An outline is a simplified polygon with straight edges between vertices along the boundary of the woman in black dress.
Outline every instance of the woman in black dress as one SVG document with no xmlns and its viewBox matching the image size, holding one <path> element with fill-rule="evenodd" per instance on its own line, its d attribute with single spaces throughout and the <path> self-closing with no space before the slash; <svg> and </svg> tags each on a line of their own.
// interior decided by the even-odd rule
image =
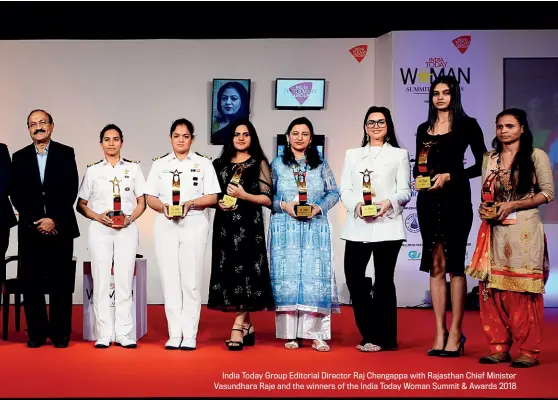
<svg viewBox="0 0 558 400">
<path fill-rule="evenodd" d="M 467 116 L 462 107 L 459 82 L 452 76 L 439 76 L 430 86 L 428 120 L 418 127 L 416 138 L 416 160 L 413 172 L 414 177 L 431 177 L 431 188 L 419 189 L 417 200 L 417 210 L 423 245 L 423 253 L 419 270 L 430 273 L 430 288 L 433 307 L 436 320 L 436 335 L 433 346 L 427 353 L 431 356 L 458 356 L 463 354 L 465 338 L 462 332 L 462 325 L 466 292 L 465 266 L 466 248 L 473 218 L 471 196 L 470 179 L 480 176 L 482 164 L 483 154 L 487 151 L 482 130 L 475 119 Z M 452 322 L 449 331 L 446 326 L 446 273 L 450 274 L 451 301 L 452 305 Z M 475 159 L 474 164 L 465 169 L 464 164 L 465 151 L 470 146 Z M 420 180 L 415 179 L 415 183 L 418 189 Z"/>
<path fill-rule="evenodd" d="M 208 303 L 208 308 L 228 312 L 237 312 L 230 338 L 226 343 L 229 350 L 242 350 L 244 345 L 255 345 L 255 332 L 250 320 L 249 312 L 269 309 L 275 309 L 271 285 L 267 255 L 262 206 L 270 207 L 272 203 L 272 181 L 269 163 L 261 148 L 255 128 L 248 120 L 238 120 L 230 123 L 230 131 L 220 157 L 213 162 L 221 188 L 213 225 L 212 264 Z M 240 179 L 235 185 L 235 176 Z"/>
</svg>

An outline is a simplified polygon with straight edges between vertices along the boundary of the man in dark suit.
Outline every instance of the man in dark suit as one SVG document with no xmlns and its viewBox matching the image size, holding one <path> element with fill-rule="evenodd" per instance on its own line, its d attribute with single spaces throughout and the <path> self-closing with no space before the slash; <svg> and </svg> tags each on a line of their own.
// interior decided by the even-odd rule
<svg viewBox="0 0 558 400">
<path fill-rule="evenodd" d="M 27 146 L 13 154 L 13 179 L 11 195 L 12 202 L 19 213 L 18 232 L 18 251 L 20 259 L 18 273 L 23 286 L 24 306 L 29 338 L 28 347 L 35 348 L 44 345 L 48 337 L 57 349 L 67 347 L 70 341 L 72 305 L 76 268 L 72 261 L 73 253 L 73 240 L 80 235 L 74 210 L 74 204 L 78 194 L 79 177 L 73 148 L 51 140 L 51 135 L 54 129 L 53 117 L 44 110 L 34 110 L 28 116 L 27 125 L 33 144 Z M 44 292 L 49 293 L 49 317 L 46 308 Z"/>
<path fill-rule="evenodd" d="M 10 229 L 17 224 L 17 221 L 11 204 L 9 198 L 9 193 L 11 182 L 11 161 L 8 149 L 6 145 L 0 142 L 0 258 L 0 285 L 6 278 L 5 254 L 9 245 Z"/>
</svg>

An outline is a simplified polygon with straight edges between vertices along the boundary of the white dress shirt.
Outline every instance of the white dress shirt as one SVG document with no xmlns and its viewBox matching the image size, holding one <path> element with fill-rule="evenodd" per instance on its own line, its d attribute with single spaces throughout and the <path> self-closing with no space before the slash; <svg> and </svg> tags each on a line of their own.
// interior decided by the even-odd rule
<svg viewBox="0 0 558 400">
<path fill-rule="evenodd" d="M 347 150 L 344 163 L 340 187 L 341 201 L 347 210 L 347 214 L 340 239 L 361 242 L 375 242 L 406 239 L 402 211 L 411 198 L 410 175 L 410 164 L 408 150 L 394 147 L 387 143 L 380 147 L 373 147 L 367 146 Z M 372 171 L 371 176 L 372 189 L 375 194 L 372 200 L 376 204 L 387 198 L 391 201 L 393 209 L 382 217 L 361 219 L 357 215 L 355 209 L 358 203 L 364 202 L 362 189 L 363 173 L 366 169 Z"/>
<path fill-rule="evenodd" d="M 154 160 L 147 179 L 146 194 L 159 198 L 165 204 L 172 205 L 172 191 L 173 171 L 178 171 L 180 179 L 180 204 L 193 200 L 208 194 L 216 194 L 221 192 L 221 190 L 216 173 L 211 160 L 190 150 L 188 154 L 181 162 L 176 156 L 174 151 Z M 200 215 L 206 212 L 203 210 L 194 210 L 189 211 L 187 215 Z"/>
<path fill-rule="evenodd" d="M 114 210 L 113 193 L 113 181 L 116 177 L 120 189 L 121 203 L 121 208 L 125 215 L 130 216 L 137 206 L 137 198 L 144 195 L 145 185 L 145 179 L 138 162 L 127 160 L 122 157 L 114 167 L 105 159 L 88 166 L 86 172 L 79 189 L 78 197 L 88 201 L 88 207 L 96 213 L 101 214 L 108 210 Z"/>
</svg>

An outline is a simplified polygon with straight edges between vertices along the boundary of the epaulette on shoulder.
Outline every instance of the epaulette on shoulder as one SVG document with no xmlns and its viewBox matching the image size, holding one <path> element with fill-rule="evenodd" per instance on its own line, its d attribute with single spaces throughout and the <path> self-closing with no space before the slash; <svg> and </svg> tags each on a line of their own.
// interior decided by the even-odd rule
<svg viewBox="0 0 558 400">
<path fill-rule="evenodd" d="M 141 162 L 139 161 L 131 160 L 124 158 L 122 159 L 126 162 L 135 163 L 139 164 Z"/>
<path fill-rule="evenodd" d="M 197 155 L 208 159 L 211 160 L 212 158 L 208 156 L 202 154 L 198 152 L 195 152 L 196 155 L 197 153 Z"/>
<path fill-rule="evenodd" d="M 102 159 L 97 162 L 87 165 L 87 168 L 91 167 L 91 166 L 101 163 L 103 160 Z"/>
<path fill-rule="evenodd" d="M 155 161 L 164 157 L 170 154 L 170 153 L 171 152 L 167 153 L 158 157 L 153 158 L 152 160 Z"/>
</svg>

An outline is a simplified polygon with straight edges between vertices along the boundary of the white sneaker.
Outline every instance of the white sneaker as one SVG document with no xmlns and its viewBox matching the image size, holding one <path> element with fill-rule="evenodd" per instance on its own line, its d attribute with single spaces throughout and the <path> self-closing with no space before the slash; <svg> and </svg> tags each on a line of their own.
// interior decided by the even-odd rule
<svg viewBox="0 0 558 400">
<path fill-rule="evenodd" d="M 165 346 L 165 348 L 171 350 L 175 350 L 179 349 L 182 341 L 182 338 L 180 337 L 173 337 L 175 338 L 170 338 L 167 342 Z"/>
<path fill-rule="evenodd" d="M 181 350 L 195 350 L 196 348 L 196 339 L 183 339 L 181 344 L 180 347 Z"/>
<path fill-rule="evenodd" d="M 102 337 L 98 339 L 95 344 L 95 348 L 108 348 L 111 344 L 111 338 L 109 337 Z"/>
<path fill-rule="evenodd" d="M 125 348 L 136 348 L 137 346 L 136 341 L 133 340 L 126 335 L 122 335 L 124 336 L 117 336 L 115 342 L 116 346 L 121 346 Z"/>
</svg>

